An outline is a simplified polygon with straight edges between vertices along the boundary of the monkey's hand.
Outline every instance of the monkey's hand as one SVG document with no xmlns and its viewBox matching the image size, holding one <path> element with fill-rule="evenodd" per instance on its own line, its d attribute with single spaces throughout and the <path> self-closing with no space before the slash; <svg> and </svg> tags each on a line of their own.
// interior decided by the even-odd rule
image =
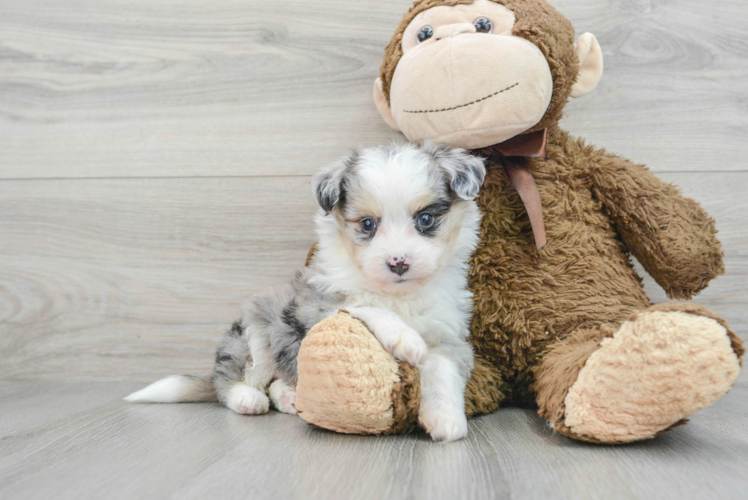
<svg viewBox="0 0 748 500">
<path fill-rule="evenodd" d="M 671 299 L 689 299 L 708 285 L 709 281 L 724 272 L 722 247 L 716 236 L 715 222 L 697 202 L 682 196 L 678 188 L 661 180 L 651 173 L 647 168 L 601 150 L 592 152 L 590 159 L 590 176 L 593 192 L 613 220 L 619 234 L 632 253 L 641 263 L 645 269 L 666 292 Z"/>
<path fill-rule="evenodd" d="M 339 313 L 325 319 L 312 328 L 302 342 L 298 357 L 298 378 L 295 390 L 296 395 L 295 406 L 301 418 L 315 425 L 338 432 L 362 434 L 386 434 L 406 432 L 417 425 L 420 401 L 420 383 L 419 370 L 404 361 L 397 361 L 372 334 L 364 324 L 345 313 Z"/>
</svg>

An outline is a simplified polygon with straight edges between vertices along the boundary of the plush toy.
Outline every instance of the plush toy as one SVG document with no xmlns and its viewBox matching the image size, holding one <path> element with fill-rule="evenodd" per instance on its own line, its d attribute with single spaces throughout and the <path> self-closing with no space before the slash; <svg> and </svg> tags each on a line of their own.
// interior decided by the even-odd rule
<svg viewBox="0 0 748 500">
<path fill-rule="evenodd" d="M 682 196 L 678 189 L 658 179 L 643 166 L 588 145 L 557 126 L 567 100 L 592 91 L 602 75 L 602 52 L 593 34 L 585 33 L 575 41 L 573 25 L 544 0 L 418 0 L 404 17 L 388 47 L 374 90 L 374 100 L 385 121 L 414 142 L 428 138 L 487 156 L 488 175 L 478 200 L 483 213 L 480 245 L 471 260 L 470 286 L 475 298 L 471 340 L 475 353 L 475 367 L 464 397 L 467 416 L 481 415 L 509 405 L 535 406 L 560 435 L 591 442 L 622 443 L 652 438 L 684 422 L 685 418 L 726 394 L 738 376 L 743 349 L 741 340 L 719 316 L 693 303 L 679 301 L 651 306 L 629 258 L 634 255 L 672 299 L 689 299 L 723 271 L 722 253 L 712 218 L 695 202 Z M 418 369 L 393 359 L 358 321 L 342 312 L 317 325 L 304 340 L 298 359 L 297 409 L 306 421 L 338 432 L 382 434 L 407 430 L 418 422 Z"/>
</svg>

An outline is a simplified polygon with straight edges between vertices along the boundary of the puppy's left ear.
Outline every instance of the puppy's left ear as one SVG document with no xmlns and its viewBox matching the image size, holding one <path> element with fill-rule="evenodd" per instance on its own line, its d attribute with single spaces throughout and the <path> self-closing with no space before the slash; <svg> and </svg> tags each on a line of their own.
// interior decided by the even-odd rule
<svg viewBox="0 0 748 500">
<path fill-rule="evenodd" d="M 354 165 L 358 158 L 358 151 L 353 151 L 349 156 L 342 158 L 314 175 L 312 181 L 313 191 L 318 203 L 323 210 L 328 214 L 343 201 L 345 195 L 344 190 L 344 181 L 346 171 Z"/>
<path fill-rule="evenodd" d="M 423 151 L 431 155 L 447 177 L 450 188 L 459 197 L 465 200 L 471 200 L 477 197 L 486 175 L 484 159 L 475 156 L 463 149 L 437 144 L 430 141 L 425 141 L 422 147 Z"/>
</svg>

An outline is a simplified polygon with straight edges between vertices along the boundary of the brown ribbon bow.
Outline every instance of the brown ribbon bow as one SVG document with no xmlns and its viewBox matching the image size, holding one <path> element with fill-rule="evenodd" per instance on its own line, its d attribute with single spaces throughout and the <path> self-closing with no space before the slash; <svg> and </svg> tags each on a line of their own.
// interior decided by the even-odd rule
<svg viewBox="0 0 748 500">
<path fill-rule="evenodd" d="M 514 137 L 502 143 L 487 147 L 473 150 L 474 154 L 497 158 L 505 168 L 508 176 L 523 202 L 529 217 L 537 249 L 544 247 L 546 243 L 546 235 L 541 202 L 537 186 L 528 165 L 527 158 L 540 158 L 547 159 L 546 149 L 548 130 L 544 129 L 539 131 Z"/>
</svg>

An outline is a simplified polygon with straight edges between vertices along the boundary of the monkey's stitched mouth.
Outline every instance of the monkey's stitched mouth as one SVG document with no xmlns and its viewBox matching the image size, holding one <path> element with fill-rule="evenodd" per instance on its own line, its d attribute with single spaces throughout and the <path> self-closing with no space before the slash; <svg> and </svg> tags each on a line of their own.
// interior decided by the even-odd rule
<svg viewBox="0 0 748 500">
<path fill-rule="evenodd" d="M 519 82 L 516 83 L 508 87 L 481 98 L 470 102 L 449 108 L 438 109 L 430 110 L 404 110 L 405 113 L 435 113 L 449 111 L 469 106 L 486 100 L 495 96 L 499 94 L 507 91 L 519 85 Z"/>
</svg>

